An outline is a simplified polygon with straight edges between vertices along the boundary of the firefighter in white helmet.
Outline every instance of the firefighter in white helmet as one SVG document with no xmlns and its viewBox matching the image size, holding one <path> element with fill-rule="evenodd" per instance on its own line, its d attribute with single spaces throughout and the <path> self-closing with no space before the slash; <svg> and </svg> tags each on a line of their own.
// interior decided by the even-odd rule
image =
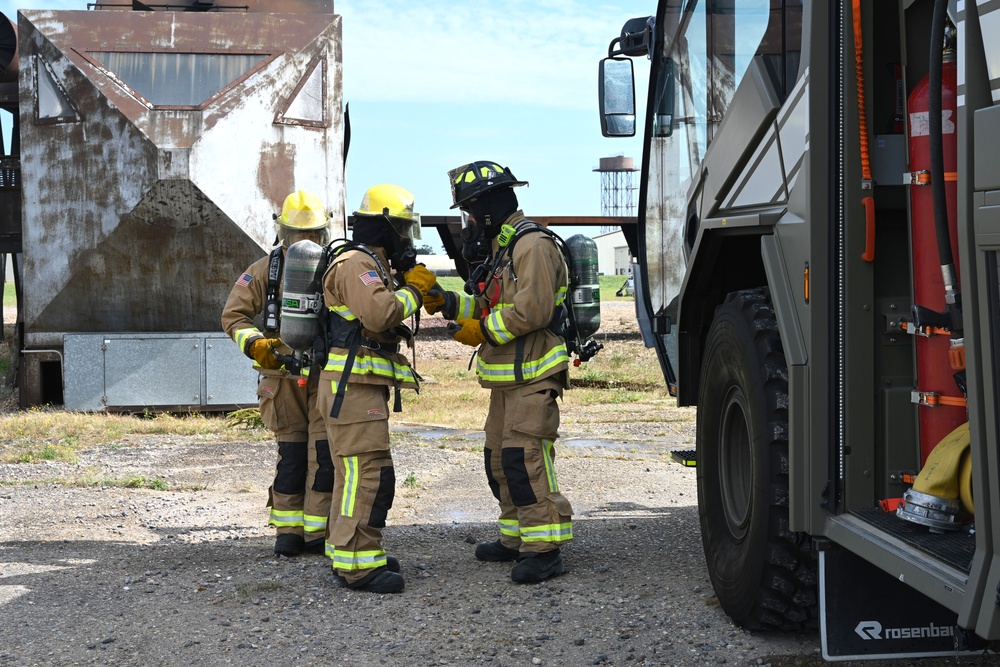
<svg viewBox="0 0 1000 667">
<path fill-rule="evenodd" d="M 320 199 L 310 192 L 299 190 L 286 196 L 280 215 L 274 216 L 278 244 L 268 255 L 255 262 L 236 280 L 222 314 L 222 327 L 252 361 L 260 376 L 257 392 L 261 418 L 274 435 L 278 450 L 275 476 L 269 491 L 269 523 L 277 529 L 274 553 L 290 557 L 304 553 L 324 553 L 334 478 L 334 472 L 323 419 L 315 407 L 319 377 L 316 373 L 303 388 L 283 368 L 273 353 L 292 354 L 279 338 L 279 319 L 284 257 L 287 247 L 306 238 L 324 246 L 331 241 L 330 220 Z"/>
<path fill-rule="evenodd" d="M 382 545 L 382 532 L 394 498 L 395 476 L 389 441 L 389 397 L 394 392 L 394 411 L 401 411 L 400 388 L 418 388 L 418 378 L 399 346 L 412 343 L 412 333 L 404 323 L 420 309 L 423 297 L 437 281 L 423 265 L 416 265 L 412 241 L 419 236 L 419 215 L 413 211 L 413 194 L 396 185 L 377 185 L 366 191 L 360 209 L 354 213 L 353 240 L 337 250 L 322 280 L 324 302 L 329 311 L 328 335 L 329 357 L 320 379 L 318 406 L 325 419 L 335 467 L 334 501 L 331 508 L 328 553 L 332 558 L 336 582 L 351 589 L 382 593 L 399 593 L 405 588 L 398 561 L 387 555 Z"/>
</svg>

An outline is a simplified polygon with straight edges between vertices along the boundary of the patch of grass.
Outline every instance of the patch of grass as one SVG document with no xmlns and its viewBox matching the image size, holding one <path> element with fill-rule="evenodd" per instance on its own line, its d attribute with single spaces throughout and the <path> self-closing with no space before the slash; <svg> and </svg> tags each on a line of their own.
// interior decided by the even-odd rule
<svg viewBox="0 0 1000 667">
<path fill-rule="evenodd" d="M 626 422 L 635 420 L 636 411 L 620 407 L 630 404 L 647 403 L 672 409 L 677 402 L 667 394 L 654 351 L 644 347 L 640 341 L 607 341 L 603 350 L 589 362 L 570 369 L 572 389 L 565 392 L 561 407 L 564 412 L 580 406 L 614 406 L 606 411 L 605 420 Z M 464 359 L 432 359 L 418 359 L 418 367 L 422 375 L 435 378 L 435 382 L 422 385 L 420 395 L 403 391 L 404 412 L 393 419 L 410 423 L 474 430 L 483 429 L 489 403 L 489 390 L 480 387 L 474 373 L 468 373 Z"/>
<path fill-rule="evenodd" d="M 617 291 L 622 288 L 628 277 L 627 275 L 603 275 L 599 276 L 600 292 L 601 301 L 634 301 L 634 297 L 630 296 L 617 296 Z"/>
<path fill-rule="evenodd" d="M 10 451 L 0 458 L 1 462 L 32 463 L 43 461 L 70 463 L 74 464 L 78 462 L 75 449 L 64 444 L 58 443 L 39 443 L 37 447 L 26 444 L 19 447 L 12 445 L 0 445 L 0 452 L 9 449 Z"/>
<path fill-rule="evenodd" d="M 257 583 L 241 585 L 236 587 L 235 592 L 237 601 L 246 602 L 253 598 L 256 594 L 281 590 L 283 586 L 280 582 L 274 581 L 266 581 Z"/>
<path fill-rule="evenodd" d="M 4 282 L 3 307 L 12 308 L 16 307 L 16 297 L 15 286 L 13 282 Z"/>
<path fill-rule="evenodd" d="M 405 488 L 413 489 L 418 488 L 419 485 L 416 479 L 414 472 L 410 472 L 402 483 Z"/>
<path fill-rule="evenodd" d="M 0 486 L 20 486 L 53 485 L 69 487 L 91 488 L 96 487 L 119 488 L 142 488 L 160 491 L 171 490 L 177 491 L 184 490 L 190 491 L 203 490 L 204 486 L 195 485 L 191 486 L 174 486 L 161 478 L 156 477 L 150 478 L 140 475 L 108 478 L 94 476 L 90 471 L 74 477 L 61 477 L 16 481 L 0 480 Z"/>
<path fill-rule="evenodd" d="M 570 372 L 571 382 L 589 383 L 612 387 L 618 384 L 630 387 L 640 387 L 652 390 L 665 389 L 665 384 L 655 352 L 642 344 L 641 340 L 629 340 L 627 341 L 604 341 L 604 348 L 591 360 L 576 367 L 571 366 Z"/>
<path fill-rule="evenodd" d="M 270 435 L 266 430 L 236 430 L 227 428 L 223 417 L 204 413 L 178 415 L 161 413 L 139 416 L 120 415 L 103 413 L 93 414 L 60 411 L 50 408 L 33 408 L 26 411 L 0 415 L 0 463 L 27 462 L 42 460 L 54 460 L 75 462 L 75 452 L 91 446 L 110 444 L 132 435 L 204 436 L 218 441 L 257 440 L 268 439 Z"/>
<path fill-rule="evenodd" d="M 227 426 L 234 428 L 242 428 L 251 430 L 258 429 L 267 429 L 260 414 L 259 408 L 254 407 L 234 411 L 227 414 Z"/>
</svg>

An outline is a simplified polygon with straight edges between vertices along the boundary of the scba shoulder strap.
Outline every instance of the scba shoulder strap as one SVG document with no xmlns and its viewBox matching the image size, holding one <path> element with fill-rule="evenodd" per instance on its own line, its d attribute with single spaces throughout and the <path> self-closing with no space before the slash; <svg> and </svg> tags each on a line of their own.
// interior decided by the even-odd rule
<svg viewBox="0 0 1000 667">
<path fill-rule="evenodd" d="M 278 296 L 283 270 L 284 255 L 280 244 L 271 251 L 268 270 L 268 279 L 264 313 L 265 317 L 264 324 L 265 332 L 278 332 L 280 325 L 280 301 Z"/>
<path fill-rule="evenodd" d="M 337 384 L 337 389 L 329 417 L 336 419 L 339 415 L 343 403 L 348 381 L 360 346 L 364 338 L 361 334 L 362 325 L 359 319 L 349 320 L 330 312 L 327 334 L 327 344 L 331 347 L 341 347 L 348 351 L 341 377 Z M 392 289 L 392 282 L 389 274 L 384 265 L 375 252 L 363 244 L 340 238 L 341 245 L 331 249 L 331 263 L 343 253 L 349 250 L 358 250 L 367 254 L 374 260 L 383 283 L 387 288 Z M 395 383 L 394 412 L 402 412 L 399 382 Z"/>
<path fill-rule="evenodd" d="M 574 273 L 573 257 L 568 246 L 559 235 L 529 219 L 524 219 L 515 227 L 507 227 L 498 238 L 499 242 L 503 249 L 493 266 L 493 274 L 499 268 L 506 253 L 510 255 L 510 273 L 513 280 L 518 281 L 513 259 L 513 249 L 518 240 L 530 233 L 537 232 L 545 234 L 553 241 L 563 257 L 567 271 L 567 296 L 563 303 L 556 307 L 547 329 L 566 340 L 568 354 L 577 354 L 581 359 L 586 360 L 592 357 L 600 347 L 590 340 L 582 340 L 578 324 L 572 295 L 578 284 L 579 276 Z M 510 230 L 505 243 L 504 236 Z"/>
</svg>

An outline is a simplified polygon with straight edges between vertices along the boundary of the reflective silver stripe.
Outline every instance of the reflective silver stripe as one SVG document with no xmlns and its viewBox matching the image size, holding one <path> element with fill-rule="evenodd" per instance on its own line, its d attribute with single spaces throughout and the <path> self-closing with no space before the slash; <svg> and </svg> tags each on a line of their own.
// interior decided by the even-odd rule
<svg viewBox="0 0 1000 667">
<path fill-rule="evenodd" d="M 372 569 L 387 566 L 387 558 L 384 550 L 375 550 L 355 552 L 344 550 L 334 549 L 332 559 L 334 568 L 344 570 L 357 570 Z"/>
<path fill-rule="evenodd" d="M 304 524 L 302 511 L 298 510 L 285 511 L 272 509 L 269 516 L 268 524 L 278 527 L 302 527 Z"/>
<path fill-rule="evenodd" d="M 408 317 L 419 310 L 419 305 L 412 291 L 412 290 L 406 288 L 395 291 L 395 297 L 404 305 L 404 317 Z"/>
<path fill-rule="evenodd" d="M 345 469 L 345 484 L 341 501 L 341 505 L 340 512 L 341 516 L 352 517 L 354 511 L 358 489 L 359 460 L 357 456 L 343 458 Z"/>
<path fill-rule="evenodd" d="M 525 542 L 560 542 L 572 539 L 572 523 L 568 522 L 561 524 L 550 524 L 541 526 L 529 527 L 522 527 L 521 532 L 521 539 Z"/>
<path fill-rule="evenodd" d="M 542 446 L 543 460 L 550 492 L 558 492 L 558 485 L 553 461 L 554 457 L 554 447 L 553 440 L 549 439 L 542 439 Z"/>
<path fill-rule="evenodd" d="M 237 330 L 234 335 L 234 340 L 240 348 L 241 350 L 245 350 L 246 343 L 250 338 L 257 337 L 263 337 L 262 333 L 256 328 L 248 328 Z"/>
<path fill-rule="evenodd" d="M 540 359 L 532 362 L 526 362 L 522 364 L 522 374 L 524 379 L 528 380 L 538 377 L 543 373 L 561 363 L 568 362 L 568 353 L 564 343 L 559 343 Z M 491 364 L 484 362 L 480 356 L 477 365 L 477 374 L 485 380 L 500 382 L 515 382 L 514 364 Z"/>
<path fill-rule="evenodd" d="M 518 537 L 520 533 L 519 523 L 515 520 L 510 520 L 500 519 L 499 521 L 501 534 L 509 536 Z"/>
</svg>

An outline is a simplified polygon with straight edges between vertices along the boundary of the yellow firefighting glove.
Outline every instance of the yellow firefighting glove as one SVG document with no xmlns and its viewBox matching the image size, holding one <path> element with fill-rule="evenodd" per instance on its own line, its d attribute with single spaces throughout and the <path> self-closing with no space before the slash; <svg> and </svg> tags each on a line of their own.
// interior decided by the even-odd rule
<svg viewBox="0 0 1000 667">
<path fill-rule="evenodd" d="M 434 315 L 445 304 L 445 293 L 439 284 L 435 284 L 423 298 L 423 304 L 426 312 L 430 315 Z"/>
<path fill-rule="evenodd" d="M 448 325 L 448 330 L 455 340 L 469 346 L 477 347 L 486 342 L 480 327 L 480 322 L 478 319 L 462 318 Z"/>
<path fill-rule="evenodd" d="M 437 281 L 436 276 L 423 265 L 419 264 L 403 275 L 407 285 L 412 285 L 418 289 L 422 296 L 426 296 L 431 289 L 436 285 Z"/>
<path fill-rule="evenodd" d="M 255 360 L 261 368 L 273 370 L 280 369 L 283 364 L 274 356 L 274 348 L 281 344 L 280 339 L 274 338 L 260 338 L 251 343 L 248 350 L 248 356 Z"/>
</svg>

